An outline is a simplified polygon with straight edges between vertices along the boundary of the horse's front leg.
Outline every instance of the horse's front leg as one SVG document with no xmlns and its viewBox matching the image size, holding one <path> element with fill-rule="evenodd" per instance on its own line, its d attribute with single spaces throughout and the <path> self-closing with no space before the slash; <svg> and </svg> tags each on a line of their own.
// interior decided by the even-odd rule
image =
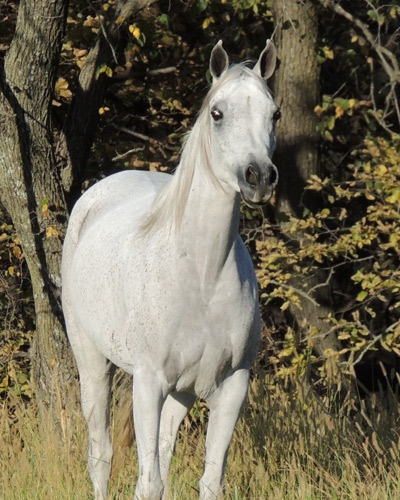
<svg viewBox="0 0 400 500">
<path fill-rule="evenodd" d="M 222 495 L 223 487 L 223 481 L 228 451 L 234 429 L 247 394 L 249 379 L 249 371 L 246 369 L 241 369 L 230 375 L 212 395 L 207 401 L 210 408 L 210 415 L 207 432 L 206 443 L 206 453 L 205 470 L 200 482 L 200 500 L 215 500 Z"/>
<path fill-rule="evenodd" d="M 169 474 L 172 455 L 174 451 L 177 433 L 181 422 L 195 401 L 195 396 L 188 393 L 174 393 L 169 394 L 162 409 L 161 418 L 159 440 L 160 469 L 162 481 L 164 486 L 163 500 L 168 498 Z"/>
<path fill-rule="evenodd" d="M 165 398 L 161 385 L 158 380 L 157 374 L 149 370 L 145 372 L 141 370 L 133 375 L 133 414 L 139 466 L 138 477 L 138 481 L 135 489 L 134 500 L 161 500 L 163 492 L 163 486 L 160 473 L 159 456 L 159 432 L 161 411 Z"/>
</svg>

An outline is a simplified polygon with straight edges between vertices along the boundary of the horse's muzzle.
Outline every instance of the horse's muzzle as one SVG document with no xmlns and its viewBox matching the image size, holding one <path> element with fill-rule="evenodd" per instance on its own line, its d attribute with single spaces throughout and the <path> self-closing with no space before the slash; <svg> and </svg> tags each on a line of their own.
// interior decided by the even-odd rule
<svg viewBox="0 0 400 500">
<path fill-rule="evenodd" d="M 244 172 L 243 178 L 240 181 L 240 190 L 242 198 L 245 202 L 247 204 L 252 207 L 265 204 L 271 197 L 278 182 L 278 172 L 276 167 L 271 163 L 266 163 L 261 166 L 255 162 L 251 162 L 247 167 Z"/>
</svg>

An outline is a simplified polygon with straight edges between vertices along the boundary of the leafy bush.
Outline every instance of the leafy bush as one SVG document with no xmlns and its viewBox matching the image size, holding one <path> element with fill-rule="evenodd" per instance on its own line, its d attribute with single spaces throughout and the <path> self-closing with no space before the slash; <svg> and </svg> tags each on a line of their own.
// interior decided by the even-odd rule
<svg viewBox="0 0 400 500">
<path fill-rule="evenodd" d="M 355 366 L 369 353 L 379 351 L 395 357 L 400 353 L 400 141 L 395 138 L 391 140 L 379 137 L 366 139 L 361 151 L 355 151 L 341 181 L 314 176 L 309 180 L 308 189 L 318 193 L 321 198 L 323 208 L 315 213 L 306 212 L 301 219 L 291 218 L 286 227 L 286 241 L 274 237 L 274 226 L 267 227 L 267 237 L 256 242 L 260 261 L 258 274 L 264 303 L 279 303 L 280 309 L 285 310 L 291 306 L 301 308 L 300 296 L 305 296 L 313 302 L 313 289 L 296 288 L 292 285 L 293 277 L 319 275 L 323 272 L 326 280 L 320 284 L 329 286 L 333 305 L 333 314 L 326 319 L 328 330 L 334 331 L 338 340 L 338 349 L 325 351 L 325 360 L 319 360 L 310 353 L 319 333 L 309 324 L 308 333 L 299 342 L 291 329 L 287 330 L 276 364 L 283 360 L 279 373 L 283 375 L 305 373 L 308 362 L 319 363 L 319 374 L 325 375 L 324 365 L 331 357 L 345 361 L 345 372 L 352 374 Z"/>
</svg>

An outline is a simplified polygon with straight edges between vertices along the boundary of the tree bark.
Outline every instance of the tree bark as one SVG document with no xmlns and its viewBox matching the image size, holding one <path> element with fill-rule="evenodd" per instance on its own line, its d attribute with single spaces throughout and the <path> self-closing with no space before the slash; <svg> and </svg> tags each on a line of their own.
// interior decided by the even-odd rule
<svg viewBox="0 0 400 500">
<path fill-rule="evenodd" d="M 6 57 L 1 76 L 0 91 L 0 194 L 2 202 L 11 216 L 22 246 L 31 277 L 36 314 L 36 334 L 33 342 L 32 357 L 32 371 L 37 397 L 54 402 L 63 392 L 58 389 L 68 383 L 74 373 L 72 357 L 65 332 L 60 300 L 60 271 L 62 238 L 67 218 L 66 204 L 62 187 L 55 168 L 51 114 L 52 99 L 68 4 L 68 0 L 38 0 L 34 2 L 22 0 L 20 4 L 14 37 Z"/>
<path fill-rule="evenodd" d="M 61 284 L 60 278 L 62 243 L 68 216 L 66 193 L 71 206 L 77 197 L 94 137 L 98 118 L 98 110 L 102 103 L 107 80 L 104 76 L 96 77 L 96 71 L 101 64 L 116 64 L 115 55 L 119 38 L 120 21 L 155 0 L 119 0 L 109 17 L 103 14 L 102 29 L 80 74 L 78 88 L 57 144 L 55 144 L 51 118 L 52 101 L 68 8 L 69 0 L 21 0 L 13 39 L 5 59 L 4 67 L 0 69 L 0 199 L 11 217 L 20 240 L 31 277 L 36 315 L 36 333 L 32 348 L 32 375 L 37 397 L 62 406 L 67 395 L 66 386 L 76 372 L 73 359 L 66 336 L 60 298 Z"/>
<path fill-rule="evenodd" d="M 291 216 L 302 217 L 305 208 L 312 209 L 318 208 L 305 189 L 310 175 L 320 175 L 320 166 L 318 148 L 317 117 L 314 112 L 314 108 L 319 102 L 319 68 L 316 56 L 316 50 L 318 38 L 318 16 L 315 4 L 310 0 L 274 0 L 273 5 L 273 13 L 275 24 L 275 41 L 280 65 L 274 77 L 275 100 L 282 108 L 282 116 L 277 129 L 277 148 L 274 158 L 280 177 L 277 209 L 283 221 L 288 220 Z M 334 334 L 329 333 L 329 328 L 325 320 L 331 311 L 329 286 L 320 286 L 326 279 L 321 272 L 310 276 L 293 276 L 291 284 L 306 293 L 299 296 L 301 310 L 290 307 L 290 313 L 301 338 L 308 335 L 311 327 L 319 333 L 315 346 L 316 352 L 325 359 L 328 350 L 337 351 L 338 344 Z M 337 375 L 337 365 L 333 357 L 326 362 L 329 377 L 332 381 Z M 288 223 L 282 222 L 281 227 L 284 234 L 288 227 Z M 302 233 L 295 235 L 299 243 L 305 237 Z M 309 293 L 311 301 L 305 296 Z"/>
<path fill-rule="evenodd" d="M 275 158 L 279 166 L 281 181 L 279 185 L 279 210 L 301 217 L 304 207 L 304 189 L 311 174 L 319 174 L 318 135 L 316 128 L 317 118 L 313 110 L 319 102 L 319 67 L 317 63 L 316 50 L 318 35 L 318 18 L 315 6 L 310 0 L 277 0 L 272 3 L 276 30 L 275 39 L 280 65 L 274 76 L 275 99 L 282 107 L 282 117 L 277 127 L 278 139 Z"/>
</svg>

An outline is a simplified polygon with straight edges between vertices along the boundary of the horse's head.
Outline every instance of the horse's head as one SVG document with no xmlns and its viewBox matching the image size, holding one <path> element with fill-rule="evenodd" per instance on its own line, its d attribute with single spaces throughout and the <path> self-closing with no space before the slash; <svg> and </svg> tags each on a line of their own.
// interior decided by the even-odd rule
<svg viewBox="0 0 400 500">
<path fill-rule="evenodd" d="M 210 126 L 210 141 L 213 169 L 216 176 L 222 184 L 228 185 L 241 194 L 244 201 L 251 206 L 264 204 L 269 200 L 278 181 L 278 172 L 271 159 L 275 146 L 275 125 L 280 116 L 280 111 L 267 88 L 266 81 L 274 72 L 276 61 L 276 51 L 272 42 L 268 41 L 253 70 L 242 64 L 229 68 L 228 56 L 220 41 L 213 49 L 210 60 L 210 71 L 213 78 L 213 85 L 203 107 L 203 112 L 207 113 Z"/>
</svg>

